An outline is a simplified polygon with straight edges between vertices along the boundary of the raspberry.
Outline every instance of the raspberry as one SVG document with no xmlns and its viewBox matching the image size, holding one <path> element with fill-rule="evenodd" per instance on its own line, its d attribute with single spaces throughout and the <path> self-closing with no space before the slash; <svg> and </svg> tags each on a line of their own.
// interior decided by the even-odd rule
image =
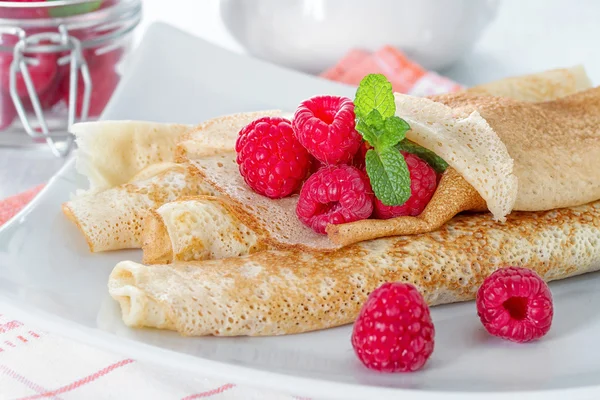
<svg viewBox="0 0 600 400">
<path fill-rule="evenodd" d="M 385 283 L 372 292 L 362 307 L 353 329 L 351 341 L 355 352 L 358 357 L 367 368 L 385 372 L 401 372 L 416 371 L 424 365 L 434 350 L 434 339 L 435 331 L 428 306 L 419 291 L 411 284 L 395 282 L 397 283 Z"/>
<path fill-rule="evenodd" d="M 317 96 L 301 103 L 295 113 L 293 121 L 294 133 L 302 145 L 318 160 L 327 165 L 332 165 L 350 162 L 357 151 L 362 142 L 362 138 L 355 128 L 354 103 L 349 98 L 334 96 Z"/>
<path fill-rule="evenodd" d="M 69 65 L 59 66 L 55 79 L 45 91 L 37 94 L 42 109 L 47 110 L 53 107 L 63 99 L 61 88 L 64 79 L 69 79 Z M 26 112 L 34 112 L 32 101 L 27 95 L 21 99 Z"/>
<path fill-rule="evenodd" d="M 120 76 L 114 70 L 100 69 L 94 69 L 90 68 L 90 75 L 92 86 L 88 115 L 95 118 L 101 114 L 111 97 L 119 82 Z M 85 85 L 82 75 L 79 73 L 77 86 L 76 115 L 79 117 L 82 111 Z M 69 94 L 70 82 L 68 74 L 62 81 L 60 91 L 65 102 L 69 105 Z"/>
<path fill-rule="evenodd" d="M 0 130 L 4 130 L 10 126 L 17 115 L 16 109 L 15 108 L 12 99 L 8 93 L 0 93 Z"/>
<path fill-rule="evenodd" d="M 84 49 L 84 56 L 88 64 L 88 67 L 93 70 L 102 68 L 106 70 L 115 71 L 117 65 L 123 57 L 125 50 L 123 47 L 121 47 L 114 50 L 104 53 L 100 54 L 96 54 L 97 48 Z"/>
<path fill-rule="evenodd" d="M 375 199 L 374 210 L 374 217 L 380 219 L 387 219 L 399 216 L 415 216 L 420 214 L 428 204 L 437 187 L 437 175 L 431 166 L 415 155 L 406 152 L 402 152 L 409 169 L 410 177 L 411 196 L 404 204 L 397 206 L 389 206 L 382 203 L 379 199 Z"/>
<path fill-rule="evenodd" d="M 53 82 L 58 70 L 57 59 L 56 54 L 48 53 L 37 53 L 35 54 L 25 54 L 26 58 L 34 60 L 34 62 L 26 64 L 36 93 L 43 93 Z M 9 92 L 10 84 L 10 65 L 13 61 L 13 57 L 12 53 L 0 53 L 0 68 L 2 71 L 2 80 L 1 84 L 4 91 Z M 17 92 L 20 97 L 27 96 L 28 92 L 22 73 L 18 72 L 16 76 L 16 86 Z"/>
<path fill-rule="evenodd" d="M 366 171 L 366 164 L 365 159 L 367 151 L 372 147 L 366 142 L 367 141 L 363 142 L 354 156 L 351 164 L 362 171 Z"/>
<path fill-rule="evenodd" d="M 280 198 L 288 196 L 297 190 L 307 175 L 311 164 L 311 157 L 295 137 L 289 120 L 281 118 L 265 117 L 256 120 L 244 127 L 240 132 L 236 143 L 237 161 L 240 172 L 249 186 L 257 193 L 272 198 Z"/>
<path fill-rule="evenodd" d="M 6 7 L 2 6 L 4 7 L 0 7 L 0 18 L 13 19 L 27 19 L 44 18 L 48 18 L 48 12 L 47 8 L 43 7 Z M 10 0 L 18 3 L 30 3 L 37 2 L 43 0 Z"/>
<path fill-rule="evenodd" d="M 373 209 L 373 193 L 367 176 L 356 168 L 346 165 L 324 167 L 309 177 L 302 187 L 298 201 L 296 211 L 298 218 L 306 225 L 310 227 L 317 233 L 325 234 L 327 224 L 340 224 L 369 218 Z"/>
<path fill-rule="evenodd" d="M 540 338 L 548 332 L 551 326 L 553 315 L 553 309 L 552 296 L 549 288 L 542 278 L 530 269 L 517 267 L 507 267 L 496 271 L 486 278 L 477 293 L 476 303 L 478 314 L 486 330 L 492 335 L 516 342 L 526 342 Z"/>
</svg>

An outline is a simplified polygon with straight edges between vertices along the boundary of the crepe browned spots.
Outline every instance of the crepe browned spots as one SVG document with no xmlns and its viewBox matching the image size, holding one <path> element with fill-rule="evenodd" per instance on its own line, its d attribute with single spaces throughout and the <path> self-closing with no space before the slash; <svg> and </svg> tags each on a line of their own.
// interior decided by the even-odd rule
<svg viewBox="0 0 600 400">
<path fill-rule="evenodd" d="M 583 206 L 538 212 L 513 212 L 504 223 L 494 221 L 490 214 L 465 215 L 457 217 L 437 231 L 413 236 L 392 237 L 363 242 L 330 253 L 298 251 L 262 251 L 243 257 L 148 266 L 126 261 L 119 263 L 110 275 L 108 286 L 110 294 L 120 305 L 124 322 L 130 327 L 152 327 L 175 330 L 184 335 L 281 335 L 329 328 L 353 322 L 363 302 L 371 291 L 384 282 L 403 281 L 415 284 L 430 305 L 472 300 L 483 279 L 496 269 L 508 265 L 523 266 L 533 269 L 549 282 L 600 269 L 600 201 Z"/>
</svg>

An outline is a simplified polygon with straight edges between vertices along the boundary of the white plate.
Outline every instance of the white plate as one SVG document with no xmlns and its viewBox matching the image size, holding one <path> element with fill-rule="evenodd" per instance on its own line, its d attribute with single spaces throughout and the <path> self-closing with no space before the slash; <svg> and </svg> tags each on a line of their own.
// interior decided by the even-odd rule
<svg viewBox="0 0 600 400">
<path fill-rule="evenodd" d="M 103 254 L 90 254 L 83 238 L 60 212 L 60 205 L 77 188 L 84 185 L 69 162 L 33 203 L 16 218 L 0 230 L 0 299 L 19 316 L 43 328 L 58 331 L 73 338 L 135 357 L 194 372 L 319 398 L 378 398 L 429 399 L 480 398 L 483 392 L 491 398 L 509 399 L 517 393 L 528 399 L 600 398 L 600 290 L 600 274 L 592 274 L 552 284 L 555 301 L 554 327 L 542 341 L 526 345 L 511 344 L 488 336 L 481 327 L 472 302 L 433 308 L 432 312 L 436 330 L 436 348 L 424 371 L 410 374 L 379 374 L 364 369 L 353 355 L 349 339 L 351 327 L 344 327 L 300 335 L 266 338 L 183 338 L 172 332 L 127 329 L 122 323 L 116 303 L 108 296 L 106 288 L 107 277 L 115 263 L 124 259 L 141 260 L 140 251 L 122 251 Z M 193 123 L 221 114 L 270 108 L 294 109 L 301 100 L 315 94 L 342 94 L 352 96 L 354 89 L 290 71 L 227 52 L 165 25 L 154 25 L 148 32 L 132 63 L 131 68 L 105 114 L 106 119 L 141 119 Z"/>
</svg>

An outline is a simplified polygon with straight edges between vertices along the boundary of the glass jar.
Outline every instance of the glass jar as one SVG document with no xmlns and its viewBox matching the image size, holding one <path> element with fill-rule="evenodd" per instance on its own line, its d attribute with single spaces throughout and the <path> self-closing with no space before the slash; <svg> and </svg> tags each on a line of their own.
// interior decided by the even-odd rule
<svg viewBox="0 0 600 400">
<path fill-rule="evenodd" d="M 67 131 L 73 123 L 98 118 L 119 82 L 124 60 L 131 47 L 131 33 L 141 19 L 141 0 L 48 0 L 31 2 L 9 1 L 0 1 L 0 145 L 19 146 L 46 142 L 57 156 L 67 156 L 73 145 L 73 138 Z"/>
</svg>

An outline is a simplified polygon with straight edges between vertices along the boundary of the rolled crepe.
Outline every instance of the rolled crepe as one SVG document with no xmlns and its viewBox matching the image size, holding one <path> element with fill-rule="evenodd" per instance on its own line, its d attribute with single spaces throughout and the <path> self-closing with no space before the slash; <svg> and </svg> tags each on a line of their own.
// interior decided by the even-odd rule
<svg viewBox="0 0 600 400">
<path fill-rule="evenodd" d="M 242 128 L 256 119 L 268 116 L 274 117 L 281 116 L 281 111 L 277 110 L 266 110 L 264 111 L 240 113 L 227 115 L 209 120 L 188 131 L 185 135 L 182 136 L 176 148 L 175 155 L 175 161 L 184 162 L 189 158 L 195 159 L 235 150 L 235 145 L 239 132 Z"/>
<path fill-rule="evenodd" d="M 410 124 L 409 139 L 439 155 L 476 191 L 496 220 L 503 221 L 512 210 L 535 211 L 582 205 L 600 198 L 600 88 L 583 91 L 561 99 L 541 103 L 521 102 L 499 97 L 484 97 L 465 94 L 453 94 L 437 97 L 438 101 L 396 94 L 397 113 Z M 249 228 L 267 232 L 268 240 L 278 249 L 300 248 L 307 250 L 330 251 L 340 247 L 340 242 L 334 242 L 304 226 L 295 215 L 297 197 L 275 200 L 259 195 L 246 185 L 238 170 L 233 152 L 189 161 L 200 175 L 226 198 L 248 214 L 256 225 Z M 361 229 L 355 235 L 362 240 L 366 231 L 375 235 L 367 238 L 383 237 L 391 233 L 384 228 L 393 221 L 364 220 L 350 224 Z"/>
<path fill-rule="evenodd" d="M 477 95 L 506 97 L 521 101 L 532 102 L 548 101 L 564 97 L 582 90 L 592 87 L 591 82 L 583 66 L 579 65 L 570 68 L 558 69 L 546 71 L 539 73 L 515 77 L 511 77 L 469 88 L 465 91 Z"/>
<path fill-rule="evenodd" d="M 142 227 L 147 212 L 151 209 L 184 196 L 198 195 L 203 194 L 208 195 L 213 194 L 213 189 L 202 181 L 193 168 L 186 164 L 162 163 L 152 165 L 143 170 L 128 183 L 124 184 L 96 193 L 79 196 L 72 200 L 63 204 L 62 208 L 65 215 L 74 222 L 85 238 L 92 252 L 132 248 L 140 248 Z"/>
<path fill-rule="evenodd" d="M 124 322 L 130 327 L 151 327 L 175 330 L 184 335 L 281 335 L 329 328 L 353 322 L 368 294 L 384 282 L 394 281 L 409 282 L 417 287 L 430 305 L 472 300 L 484 279 L 498 268 L 510 265 L 532 268 L 547 281 L 560 279 L 597 270 L 600 266 L 600 201 L 588 205 L 541 212 L 516 212 L 508 215 L 506 223 L 495 222 L 489 214 L 458 216 L 438 231 L 415 236 L 383 238 L 353 245 L 332 253 L 292 251 L 263 251 L 243 257 L 175 264 L 146 266 L 129 261 L 120 262 L 111 273 L 108 284 L 110 295 L 120 304 Z"/>
<path fill-rule="evenodd" d="M 233 151 L 238 131 L 257 117 L 258 113 L 241 113 L 214 118 L 194 127 L 185 125 L 162 124 L 134 121 L 107 121 L 75 124 L 72 130 L 76 135 L 80 148 L 76 155 L 78 170 L 89 178 L 90 190 L 78 193 L 77 197 L 63 206 L 63 211 L 82 231 L 92 252 L 142 247 L 141 234 L 144 218 L 149 210 L 184 196 L 207 195 L 215 194 L 214 188 L 203 182 L 200 176 L 186 166 L 162 162 L 177 159 L 176 153 L 189 154 L 199 157 Z M 266 111 L 266 115 L 278 115 L 280 111 Z"/>
<path fill-rule="evenodd" d="M 180 124 L 169 124 L 141 121 L 101 121 L 77 123 L 72 126 L 71 131 L 75 136 L 78 147 L 76 154 L 76 167 L 79 173 L 87 177 L 89 184 L 89 192 L 97 192 L 129 182 L 137 174 L 150 165 L 164 162 L 183 161 L 182 157 L 188 154 L 197 158 L 206 154 L 216 154 L 222 151 L 233 151 L 237 134 L 241 128 L 260 116 L 275 116 L 281 114 L 277 110 L 255 113 L 241 113 L 222 116 L 208 120 L 196 126 Z"/>
<path fill-rule="evenodd" d="M 173 162 L 175 147 L 182 135 L 193 126 L 180 124 L 167 124 L 139 121 L 97 121 L 73 124 L 70 131 L 75 135 L 78 148 L 76 155 L 76 167 L 79 173 L 87 177 L 89 181 L 89 191 L 93 193 L 108 189 L 128 182 L 138 173 L 148 166 L 156 163 Z"/>
<path fill-rule="evenodd" d="M 143 262 L 147 264 L 151 264 L 208 259 L 219 259 L 245 255 L 266 249 L 268 245 L 263 234 L 250 228 L 236 216 L 244 213 L 222 197 L 203 196 L 182 199 L 164 204 L 151 212 L 147 217 L 144 224 L 142 236 Z"/>
<path fill-rule="evenodd" d="M 281 115 L 278 110 L 228 115 L 212 119 L 195 127 L 177 124 L 162 124 L 134 121 L 111 121 L 75 124 L 71 130 L 76 134 L 79 147 L 76 158 L 78 170 L 89 178 L 91 193 L 96 193 L 129 182 L 134 176 L 145 168 L 156 163 L 173 160 L 184 161 L 187 157 L 195 159 L 233 151 L 238 132 L 245 125 L 258 117 L 267 115 L 272 116 Z M 525 77 L 511 78 L 481 86 L 489 94 L 501 94 L 510 87 L 512 92 L 526 98 L 531 93 L 555 93 L 554 88 L 561 88 L 561 93 L 578 90 L 587 79 L 582 68 L 552 71 Z M 89 208 L 88 214 L 94 210 L 103 208 L 104 196 L 89 198 L 81 204 Z M 341 243 L 333 243 L 320 237 L 316 247 L 336 249 Z M 146 212 L 146 207 L 136 211 L 132 209 L 127 215 L 115 215 L 114 218 L 133 218 Z M 123 246 L 140 247 L 139 239 L 128 236 Z M 121 201 L 135 207 L 136 199 L 125 199 L 126 196 L 137 196 L 121 191 Z M 133 226 L 139 225 L 139 221 L 123 219 L 123 223 Z M 118 236 L 119 232 L 105 232 L 106 236 Z M 111 244 L 110 249 L 121 248 L 116 241 Z M 157 183 L 156 194 L 160 193 L 160 183 Z M 87 215 L 88 223 L 95 218 L 91 215 Z M 288 219 L 296 219 L 291 212 Z M 295 240 L 287 240 L 293 247 Z M 311 235 L 309 231 L 299 231 Z M 103 246 L 93 246 L 98 250 Z M 579 82 L 576 86 L 572 82 Z"/>
<path fill-rule="evenodd" d="M 274 201 L 255 194 L 245 184 L 239 175 L 233 154 L 220 154 L 211 158 L 204 155 L 204 160 L 192 163 L 207 173 L 208 180 L 215 182 L 226 196 L 236 199 L 242 209 L 246 207 L 250 230 L 266 232 L 266 243 L 272 247 L 281 249 L 300 248 L 330 251 L 345 245 L 375 238 L 403 234 L 415 234 L 427 232 L 437 229 L 461 211 L 468 210 L 484 211 L 489 207 L 478 191 L 453 168 L 449 168 L 440 183 L 435 195 L 419 217 L 402 217 L 389 220 L 366 220 L 348 224 L 332 225 L 328 228 L 329 240 L 316 234 L 299 222 L 295 216 L 295 198 Z M 476 113 L 472 113 L 462 120 L 457 120 L 453 111 L 442 104 L 434 103 L 434 107 L 429 107 L 429 113 L 435 117 L 438 125 L 456 125 L 449 135 L 432 133 L 431 143 L 441 136 L 445 141 L 453 139 L 454 131 L 466 125 L 477 128 L 478 123 L 482 130 L 471 136 L 478 148 L 468 141 L 452 143 L 450 150 L 470 147 L 471 152 L 461 153 L 463 171 L 472 170 L 472 181 L 480 179 L 479 189 L 486 188 L 485 180 L 494 182 L 502 172 L 502 168 L 512 169 L 512 161 L 505 156 L 503 163 L 498 161 L 494 148 L 504 151 L 504 143 L 500 143 L 485 121 Z M 529 103 L 543 95 L 552 98 L 559 93 L 574 93 L 590 84 L 582 66 L 569 69 L 556 70 L 528 76 L 513 78 L 480 86 L 475 90 L 489 94 L 509 93 Z M 168 262 L 171 257 L 176 260 L 189 260 L 189 241 L 193 237 L 199 247 L 209 247 L 214 240 L 205 232 L 220 231 L 210 223 L 202 234 L 192 232 L 187 225 L 174 221 L 166 231 L 160 216 L 156 215 L 152 224 L 147 225 L 148 237 L 154 238 L 153 245 L 144 246 L 144 259 L 146 263 Z M 509 182 L 507 191 L 508 205 L 501 207 L 502 192 L 492 185 L 487 185 L 487 192 L 497 194 L 496 210 L 511 208 L 516 196 L 513 183 Z M 217 258 L 217 252 L 197 252 L 195 259 Z M 212 206 L 201 199 L 186 201 L 186 208 L 193 202 L 200 208 Z M 477 142 L 477 136 L 482 132 L 492 137 L 491 141 Z M 424 103 L 429 106 L 433 101 L 410 98 L 410 100 L 419 102 L 413 109 Z M 185 145 L 193 149 L 194 138 L 189 134 Z M 173 204 L 167 208 L 172 212 L 181 205 Z M 488 158 L 486 163 L 481 163 L 482 154 Z M 478 169 L 482 171 L 488 169 L 485 174 L 478 174 Z M 238 213 L 236 221 L 242 216 Z M 447 152 L 448 158 L 453 156 Z"/>
<path fill-rule="evenodd" d="M 528 211 L 546 210 L 583 204 L 600 199 L 600 142 L 600 87 L 580 92 L 554 101 L 537 103 L 518 102 L 511 99 L 475 96 L 467 93 L 437 97 L 433 99 L 416 99 L 396 94 L 397 111 L 412 126 L 407 137 L 443 157 L 460 175 L 449 187 L 443 179 L 428 206 L 419 217 L 402 217 L 381 221 L 358 221 L 347 224 L 328 226 L 327 233 L 334 243 L 345 245 L 379 237 L 419 233 L 436 229 L 461 211 L 481 209 L 480 200 L 484 199 L 487 208 L 497 217 L 502 217 L 505 208 L 495 199 L 490 203 L 489 193 L 497 194 L 496 174 L 471 163 L 469 155 L 471 149 L 464 150 L 450 142 L 454 138 L 438 133 L 448 130 L 461 134 L 461 117 L 454 122 L 449 110 L 455 115 L 480 116 L 501 139 L 514 163 L 512 171 L 518 180 L 518 190 L 512 203 L 515 210 Z M 471 198 L 460 197 L 465 193 L 471 193 Z"/>
</svg>

